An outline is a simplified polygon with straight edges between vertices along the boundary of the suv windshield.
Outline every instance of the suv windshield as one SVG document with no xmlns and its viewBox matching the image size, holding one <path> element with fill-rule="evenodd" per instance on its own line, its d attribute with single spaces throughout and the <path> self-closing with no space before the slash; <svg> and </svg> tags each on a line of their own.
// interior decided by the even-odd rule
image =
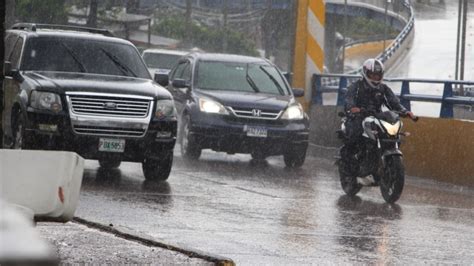
<svg viewBox="0 0 474 266">
<path fill-rule="evenodd" d="M 229 62 L 207 61 L 202 61 L 198 63 L 196 86 L 201 89 L 208 90 L 228 90 L 233 91 L 256 92 L 271 94 L 288 95 L 289 91 L 284 81 L 276 68 L 270 65 L 257 63 L 243 63 Z"/>
<path fill-rule="evenodd" d="M 54 71 L 63 72 L 77 72 L 99 74 L 122 76 L 129 76 L 150 79 L 149 74 L 138 53 L 134 47 L 129 45 L 119 43 L 80 39 L 80 41 L 72 38 L 58 38 L 44 37 L 42 38 L 33 38 L 28 41 L 25 49 L 22 63 L 21 70 Z"/>
<path fill-rule="evenodd" d="M 150 68 L 169 69 L 173 68 L 173 66 L 177 63 L 181 56 L 180 55 L 168 54 L 148 53 L 144 53 L 143 57 L 147 66 Z"/>
</svg>

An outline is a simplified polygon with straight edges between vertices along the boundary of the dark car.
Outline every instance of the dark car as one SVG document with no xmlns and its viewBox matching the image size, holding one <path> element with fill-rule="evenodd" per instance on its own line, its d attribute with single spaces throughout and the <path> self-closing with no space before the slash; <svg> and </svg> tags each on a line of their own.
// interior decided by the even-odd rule
<svg viewBox="0 0 474 266">
<path fill-rule="evenodd" d="M 5 133 L 4 144 L 8 147 L 23 149 L 63 150 L 76 152 L 87 159 L 97 159 L 104 168 L 118 167 L 122 161 L 139 162 L 143 163 L 145 179 L 167 179 L 171 170 L 177 127 L 176 111 L 171 94 L 153 81 L 137 49 L 130 42 L 111 36 L 107 31 L 94 29 L 50 25 L 28 24 L 17 24 L 7 31 L 5 42 L 6 46 L 5 79 L 3 83 L 4 95 L 3 129 Z"/>
<path fill-rule="evenodd" d="M 168 88 L 173 95 L 178 112 L 180 122 L 178 138 L 181 145 L 181 153 L 185 158 L 198 159 L 202 149 L 210 149 L 231 154 L 238 153 L 244 153 L 251 154 L 254 159 L 263 159 L 268 156 L 283 155 L 287 167 L 300 167 L 304 162 L 308 145 L 309 127 L 309 120 L 301 105 L 295 100 L 295 96 L 303 96 L 304 91 L 300 89 L 291 89 L 286 80 L 276 66 L 264 59 L 252 57 L 222 54 L 193 53 L 183 57 L 170 73 Z M 167 83 L 163 77 L 157 74 L 156 79 L 163 84 Z"/>
</svg>

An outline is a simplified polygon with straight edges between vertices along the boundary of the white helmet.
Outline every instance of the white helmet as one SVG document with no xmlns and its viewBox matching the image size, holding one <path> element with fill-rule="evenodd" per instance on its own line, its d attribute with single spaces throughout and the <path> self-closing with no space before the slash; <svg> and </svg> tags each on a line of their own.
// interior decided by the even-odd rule
<svg viewBox="0 0 474 266">
<path fill-rule="evenodd" d="M 369 85 L 373 88 L 375 88 L 379 86 L 383 79 L 384 73 L 384 67 L 382 62 L 376 59 L 367 59 L 363 64 L 362 69 L 362 73 L 363 77 Z"/>
</svg>

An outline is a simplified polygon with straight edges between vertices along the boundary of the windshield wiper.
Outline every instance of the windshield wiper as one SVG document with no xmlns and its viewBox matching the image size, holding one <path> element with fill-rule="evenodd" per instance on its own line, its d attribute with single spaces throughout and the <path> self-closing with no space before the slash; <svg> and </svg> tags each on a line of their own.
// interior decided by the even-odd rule
<svg viewBox="0 0 474 266">
<path fill-rule="evenodd" d="M 78 65 L 82 73 L 83 72 L 87 72 L 86 68 L 85 67 L 75 52 L 66 44 L 62 42 L 59 43 L 66 49 L 66 50 L 71 56 Z"/>
<path fill-rule="evenodd" d="M 260 90 L 253 80 L 250 76 L 248 72 L 249 68 L 249 64 L 247 62 L 246 71 L 246 79 L 249 84 L 255 92 L 259 93 L 260 91 Z"/>
<path fill-rule="evenodd" d="M 284 91 L 280 84 L 278 82 L 273 75 L 272 75 L 265 69 L 263 65 L 259 67 L 270 79 L 274 84 L 277 88 L 281 95 L 285 95 Z"/>
<path fill-rule="evenodd" d="M 120 68 L 123 73 L 125 74 L 129 73 L 130 74 L 134 77 L 138 77 L 135 72 L 125 65 L 114 55 L 102 48 L 99 48 L 116 66 Z"/>
</svg>

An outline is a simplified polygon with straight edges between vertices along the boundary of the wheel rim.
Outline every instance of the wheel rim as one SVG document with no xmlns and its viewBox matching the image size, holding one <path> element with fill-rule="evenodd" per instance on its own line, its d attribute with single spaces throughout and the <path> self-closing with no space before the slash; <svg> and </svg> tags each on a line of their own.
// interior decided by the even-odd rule
<svg viewBox="0 0 474 266">
<path fill-rule="evenodd" d="M 386 192 L 387 192 L 388 196 L 392 196 L 395 190 L 396 180 L 392 165 L 389 165 L 387 168 L 386 176 L 383 180 L 382 178 L 382 183 L 385 188 Z M 385 182 L 384 180 L 385 178 Z"/>
<path fill-rule="evenodd" d="M 17 126 L 15 136 L 14 149 L 21 149 L 23 145 L 23 133 L 22 135 L 23 130 L 23 126 L 20 122 Z"/>
<path fill-rule="evenodd" d="M 181 145 L 182 145 L 183 152 L 186 152 L 188 148 L 189 142 L 189 124 L 190 123 L 186 122 L 183 128 L 183 136 Z"/>
</svg>

